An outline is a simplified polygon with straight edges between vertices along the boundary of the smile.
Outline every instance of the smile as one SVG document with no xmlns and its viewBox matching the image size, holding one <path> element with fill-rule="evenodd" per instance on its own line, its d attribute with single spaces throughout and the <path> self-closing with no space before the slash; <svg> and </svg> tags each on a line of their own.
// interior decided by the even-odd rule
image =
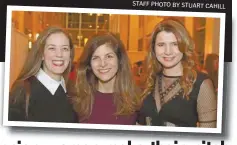
<svg viewBox="0 0 237 145">
<path fill-rule="evenodd" d="M 63 60 L 54 60 L 52 61 L 53 65 L 58 66 L 63 66 L 64 62 Z"/>
<path fill-rule="evenodd" d="M 166 61 L 171 61 L 176 57 L 164 57 L 162 58 Z"/>
<path fill-rule="evenodd" d="M 99 69 L 99 71 L 98 69 L 99 73 L 107 73 L 111 70 L 109 69 Z"/>
</svg>

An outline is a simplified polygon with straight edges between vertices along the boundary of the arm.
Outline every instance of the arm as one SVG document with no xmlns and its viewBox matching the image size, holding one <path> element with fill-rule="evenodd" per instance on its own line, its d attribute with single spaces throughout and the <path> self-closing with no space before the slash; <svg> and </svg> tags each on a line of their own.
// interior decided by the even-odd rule
<svg viewBox="0 0 237 145">
<path fill-rule="evenodd" d="M 199 123 L 198 123 L 200 127 L 211 128 L 216 128 L 217 112 L 217 97 L 215 94 L 215 92 L 213 84 L 211 80 L 209 79 L 205 79 L 200 87 L 200 88 L 197 101 L 197 110 L 199 121 Z"/>
</svg>

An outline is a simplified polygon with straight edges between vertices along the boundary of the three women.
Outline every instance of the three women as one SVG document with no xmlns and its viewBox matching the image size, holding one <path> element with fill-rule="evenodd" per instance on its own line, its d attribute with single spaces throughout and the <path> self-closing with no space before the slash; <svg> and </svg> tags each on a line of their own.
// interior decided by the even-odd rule
<svg viewBox="0 0 237 145">
<path fill-rule="evenodd" d="M 147 76 L 146 87 L 140 98 L 140 92 L 134 82 L 131 71 L 130 62 L 123 44 L 116 36 L 110 33 L 106 34 L 93 36 L 87 43 L 78 62 L 76 74 L 76 78 L 69 92 L 80 123 L 110 124 L 119 124 L 134 125 L 137 120 L 139 124 L 161 126 L 207 127 L 216 127 L 217 111 L 217 101 L 212 82 L 206 74 L 200 72 L 196 69 L 194 45 L 192 40 L 184 26 L 177 21 L 170 19 L 160 22 L 155 28 L 152 35 L 151 46 L 147 58 Z M 70 67 L 73 57 L 73 50 L 71 40 L 60 30 L 55 28 L 52 30 L 47 30 L 37 41 L 35 51 L 31 51 L 29 58 L 30 61 L 26 64 L 21 74 L 15 84 L 12 93 L 13 98 L 10 107 L 10 113 L 9 117 L 14 120 L 20 120 L 56 121 L 71 122 L 75 121 L 74 112 L 65 96 L 66 88 L 60 90 L 61 101 L 57 103 L 53 101 L 52 96 L 57 91 L 59 84 L 65 85 L 59 81 L 67 82 L 67 76 L 70 71 Z M 137 113 L 141 101 L 143 100 L 139 113 Z M 49 82 L 50 76 L 54 81 Z M 66 117 L 61 114 L 65 111 Z M 49 93 L 47 95 L 39 92 Z M 60 97 L 54 99 L 59 101 Z M 27 87 L 30 82 L 30 89 Z M 54 106 L 51 110 L 48 107 Z M 46 100 L 48 101 L 45 105 Z"/>
</svg>

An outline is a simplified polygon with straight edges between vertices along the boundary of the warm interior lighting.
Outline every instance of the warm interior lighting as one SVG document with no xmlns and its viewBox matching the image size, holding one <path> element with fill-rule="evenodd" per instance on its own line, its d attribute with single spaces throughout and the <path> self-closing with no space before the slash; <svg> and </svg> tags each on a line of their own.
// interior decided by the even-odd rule
<svg viewBox="0 0 237 145">
<path fill-rule="evenodd" d="M 92 26 L 93 25 L 89 25 L 90 29 Z"/>
<path fill-rule="evenodd" d="M 38 38 L 39 34 L 38 32 L 35 37 L 36 37 L 36 40 Z"/>
<path fill-rule="evenodd" d="M 33 42 L 29 41 L 28 45 L 31 50 L 32 47 L 32 43 Z"/>
<path fill-rule="evenodd" d="M 78 34 L 77 39 L 82 39 L 82 36 L 79 36 Z"/>
<path fill-rule="evenodd" d="M 88 40 L 88 38 L 84 38 L 84 44 L 86 44 Z"/>
<path fill-rule="evenodd" d="M 32 34 L 30 33 L 28 35 L 30 39 L 32 36 Z"/>
</svg>

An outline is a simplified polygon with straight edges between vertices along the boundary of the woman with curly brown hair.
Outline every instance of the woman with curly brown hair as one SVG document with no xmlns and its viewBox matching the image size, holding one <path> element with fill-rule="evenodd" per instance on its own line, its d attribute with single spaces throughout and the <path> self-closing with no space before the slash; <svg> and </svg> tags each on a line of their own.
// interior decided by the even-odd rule
<svg viewBox="0 0 237 145">
<path fill-rule="evenodd" d="M 143 94 L 143 103 L 138 120 L 139 124 L 142 124 L 158 126 L 172 126 L 195 127 L 199 126 L 202 127 L 216 127 L 217 111 L 217 99 L 214 92 L 214 88 L 212 83 L 208 76 L 198 71 L 196 65 L 194 57 L 194 44 L 188 32 L 182 24 L 176 20 L 172 19 L 165 19 L 158 24 L 155 28 L 152 35 L 151 46 L 147 58 L 147 75 L 146 88 Z"/>
<path fill-rule="evenodd" d="M 138 92 L 132 77 L 130 62 L 124 46 L 121 40 L 111 33 L 96 35 L 94 36 L 87 42 L 85 47 L 78 62 L 75 86 L 74 85 L 75 95 L 74 106 L 78 113 L 81 123 L 108 124 L 118 124 L 129 125 L 136 124 L 136 112 Z"/>
</svg>

